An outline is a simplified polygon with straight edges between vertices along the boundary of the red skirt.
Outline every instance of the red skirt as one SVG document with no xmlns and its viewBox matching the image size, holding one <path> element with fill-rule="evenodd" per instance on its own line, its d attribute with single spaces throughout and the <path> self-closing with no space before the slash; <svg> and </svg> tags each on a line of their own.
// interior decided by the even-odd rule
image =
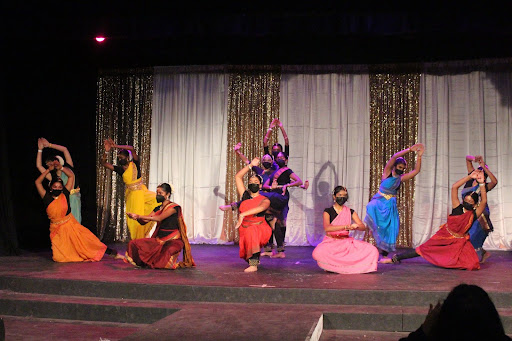
<svg viewBox="0 0 512 341">
<path fill-rule="evenodd" d="M 179 232 L 177 231 L 172 234 L 176 234 L 176 238 L 168 240 L 163 243 L 158 238 L 145 238 L 133 240 L 129 242 L 124 261 L 137 266 L 145 266 L 156 269 L 176 269 L 178 264 L 178 255 L 185 245 L 179 236 Z"/>
<path fill-rule="evenodd" d="M 478 270 L 480 267 L 478 257 L 469 239 L 469 235 L 460 236 L 454 233 L 451 233 L 447 228 L 447 223 L 441 227 L 440 230 L 425 243 L 416 248 L 416 252 L 429 262 L 437 266 L 448 268 L 472 270 Z"/>
<path fill-rule="evenodd" d="M 246 224 L 244 223 L 239 229 L 239 234 L 240 238 L 239 241 L 240 253 L 239 251 L 240 258 L 247 260 L 254 254 L 260 252 L 262 247 L 266 245 L 271 237 L 272 231 L 270 227 L 264 219 L 254 223 L 250 222 Z"/>
</svg>

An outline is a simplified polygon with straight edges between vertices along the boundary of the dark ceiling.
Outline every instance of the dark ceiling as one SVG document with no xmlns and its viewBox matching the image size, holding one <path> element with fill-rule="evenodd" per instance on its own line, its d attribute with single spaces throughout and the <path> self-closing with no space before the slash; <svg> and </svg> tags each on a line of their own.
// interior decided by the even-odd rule
<svg viewBox="0 0 512 341">
<path fill-rule="evenodd" d="M 509 9 L 505 5 L 490 7 L 471 5 L 457 6 L 458 2 L 451 2 L 451 6 L 438 7 L 428 4 L 418 9 L 408 2 L 390 2 L 376 6 L 366 2 L 338 2 L 300 1 L 291 3 L 278 1 L 222 7 L 212 2 L 181 2 L 123 1 L 90 1 L 42 2 L 38 1 L 4 4 L 5 22 L 9 30 L 7 36 L 8 54 L 17 60 L 53 58 L 62 57 L 84 59 L 99 66 L 113 67 L 196 64 L 329 64 L 406 62 L 505 57 L 512 57 L 512 22 Z M 93 41 L 95 34 L 103 34 L 109 38 L 102 46 Z"/>
</svg>

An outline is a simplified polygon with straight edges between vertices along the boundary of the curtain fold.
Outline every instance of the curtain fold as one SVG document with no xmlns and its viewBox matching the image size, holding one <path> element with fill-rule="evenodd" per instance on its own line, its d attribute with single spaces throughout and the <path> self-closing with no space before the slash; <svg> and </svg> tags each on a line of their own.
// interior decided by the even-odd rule
<svg viewBox="0 0 512 341">
<path fill-rule="evenodd" d="M 350 199 L 346 205 L 356 211 L 362 220 L 364 213 L 364 208 L 368 201 L 370 135 L 369 130 L 369 83 L 368 74 L 357 75 L 331 74 L 283 74 L 281 81 L 281 101 L 280 116 L 289 137 L 290 149 L 289 167 L 304 181 L 309 180 L 310 186 L 307 191 L 297 188 L 290 189 L 290 210 L 288 215 L 286 243 L 290 245 L 317 245 L 324 237 L 323 220 L 323 210 L 333 205 L 332 192 L 335 186 L 340 185 L 347 187 Z"/>
<path fill-rule="evenodd" d="M 244 67 L 239 66 L 232 70 L 229 79 L 227 141 L 227 164 L 225 186 L 225 193 L 226 203 L 240 200 L 237 193 L 234 176 L 244 165 L 232 148 L 240 141 L 242 144 L 241 152 L 250 160 L 255 157 L 261 157 L 263 153 L 263 139 L 268 128 L 274 118 L 279 118 L 279 95 L 280 73 L 279 68 L 272 66 L 250 66 Z M 225 211 L 223 234 L 227 240 L 238 241 L 238 232 L 234 228 L 236 223 L 234 211 Z M 270 147 L 277 139 L 277 127 L 268 142 Z"/>
<path fill-rule="evenodd" d="M 383 170 L 387 162 L 394 153 L 407 148 L 418 142 L 417 135 L 419 100 L 419 87 L 420 75 L 415 73 L 409 74 L 383 73 L 385 74 L 370 74 L 370 133 L 371 137 L 370 152 L 370 191 L 369 200 L 379 189 Z M 397 206 L 400 222 L 400 229 L 396 245 L 402 247 L 410 247 L 412 243 L 412 227 L 414 200 L 415 178 L 406 182 L 402 183 L 397 195 Z M 403 156 L 407 162 L 407 172 L 415 168 L 416 153 L 409 153 Z M 373 242 L 373 237 L 368 236 L 368 240 Z"/>
<path fill-rule="evenodd" d="M 161 182 L 170 183 L 175 188 L 171 199 L 182 207 L 190 243 L 224 243 L 228 240 L 223 234 L 223 213 L 218 207 L 224 204 L 224 195 L 226 164 L 227 119 L 227 89 L 228 75 L 220 73 L 188 73 L 170 72 L 168 67 L 155 67 L 151 146 L 151 161 L 149 181 L 149 189 L 154 191 Z"/>
<path fill-rule="evenodd" d="M 488 195 L 488 203 L 491 213 L 490 217 L 495 229 L 489 236 L 483 247 L 487 249 L 512 249 L 512 241 L 512 164 L 512 73 L 509 66 L 509 72 L 483 72 L 479 71 L 461 74 L 439 75 L 425 74 L 421 76 L 419 124 L 419 140 L 425 142 L 427 147 L 423 159 L 424 168 L 417 178 L 413 243 L 416 246 L 426 241 L 446 219 L 451 210 L 450 188 L 452 184 L 467 174 L 465 155 L 482 155 L 489 168 L 498 179 L 498 184 Z"/>
<path fill-rule="evenodd" d="M 98 78 L 97 87 L 96 142 L 96 157 L 97 191 L 96 195 L 97 207 L 97 234 L 104 242 L 125 241 L 129 240 L 129 233 L 126 222 L 124 193 L 125 189 L 122 179 L 116 173 L 106 169 L 99 163 L 104 150 L 104 139 L 111 138 L 119 145 L 133 145 L 140 159 L 143 183 L 147 184 L 149 173 L 152 101 L 153 95 L 153 69 L 130 69 L 128 70 L 115 70 L 103 71 Z M 115 150 L 108 153 L 107 162 L 112 163 L 117 154 Z"/>
</svg>

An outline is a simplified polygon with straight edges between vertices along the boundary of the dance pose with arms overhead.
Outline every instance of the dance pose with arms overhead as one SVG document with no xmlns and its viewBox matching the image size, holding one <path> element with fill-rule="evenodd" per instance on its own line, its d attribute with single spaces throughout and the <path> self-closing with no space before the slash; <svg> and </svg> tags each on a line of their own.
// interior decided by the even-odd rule
<svg viewBox="0 0 512 341">
<path fill-rule="evenodd" d="M 485 179 L 482 171 L 476 169 L 470 175 L 466 176 L 453 184 L 451 190 L 452 212 L 448 217 L 447 222 L 441 226 L 435 235 L 431 237 L 428 241 L 419 246 L 413 251 L 394 255 L 391 260 L 381 261 L 384 263 L 399 263 L 405 259 L 421 256 L 429 262 L 439 267 L 470 270 L 475 270 L 480 269 L 479 260 L 474 248 L 470 242 L 468 233 L 474 221 L 480 217 L 485 209 L 487 201 L 487 196 L 485 186 Z M 481 200 L 479 205 L 478 201 L 479 197 L 477 193 L 471 192 L 466 193 L 461 204 L 458 197 L 458 190 L 463 184 L 472 179 L 477 180 L 480 191 Z"/>
<path fill-rule="evenodd" d="M 121 176 L 126 186 L 125 195 L 125 211 L 132 213 L 145 216 L 149 215 L 159 205 L 156 201 L 156 194 L 148 190 L 146 186 L 142 183 L 140 168 L 140 161 L 138 156 L 133 147 L 128 145 L 116 145 L 113 140 L 109 139 L 104 142 L 105 147 L 105 151 L 102 156 L 101 163 L 104 167 L 113 171 Z M 154 224 L 153 221 L 142 225 L 136 220 L 128 218 L 127 223 L 130 234 L 132 240 L 146 237 Z M 118 165 L 112 165 L 106 161 L 107 153 L 113 148 L 119 149 L 117 157 L 117 161 Z"/>
<path fill-rule="evenodd" d="M 371 231 L 376 243 L 376 246 L 385 259 L 388 253 L 395 250 L 399 229 L 399 216 L 397 207 L 396 196 L 401 183 L 413 178 L 420 172 L 421 166 L 421 158 L 424 151 L 424 144 L 416 144 L 411 147 L 395 153 L 388 161 L 383 171 L 379 190 L 373 197 L 366 207 L 367 213 L 364 221 Z M 417 152 L 417 157 L 415 169 L 410 172 L 403 174 L 407 164 L 402 156 L 412 151 Z"/>
</svg>

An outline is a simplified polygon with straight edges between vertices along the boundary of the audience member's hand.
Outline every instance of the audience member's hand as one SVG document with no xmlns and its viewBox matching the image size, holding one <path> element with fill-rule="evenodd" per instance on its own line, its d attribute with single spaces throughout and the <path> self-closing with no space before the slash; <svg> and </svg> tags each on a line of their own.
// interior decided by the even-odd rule
<svg viewBox="0 0 512 341">
<path fill-rule="evenodd" d="M 438 302 L 435 307 L 431 304 L 430 303 L 429 311 L 422 325 L 423 332 L 428 336 L 430 335 L 435 327 L 438 323 L 440 311 L 442 306 L 441 302 Z"/>
</svg>

